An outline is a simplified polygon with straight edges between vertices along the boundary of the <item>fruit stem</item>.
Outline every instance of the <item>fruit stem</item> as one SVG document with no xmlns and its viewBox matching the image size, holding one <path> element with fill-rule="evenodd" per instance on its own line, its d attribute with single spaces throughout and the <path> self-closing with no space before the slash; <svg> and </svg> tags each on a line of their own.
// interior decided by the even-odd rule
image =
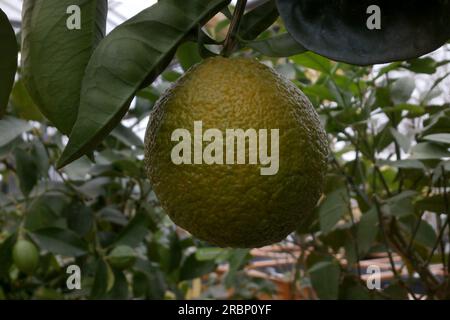
<svg viewBox="0 0 450 320">
<path fill-rule="evenodd" d="M 226 57 L 230 56 L 236 46 L 238 32 L 241 20 L 246 8 L 247 0 L 238 0 L 236 5 L 227 35 L 225 40 L 224 45 L 222 52 L 222 55 Z"/>
</svg>

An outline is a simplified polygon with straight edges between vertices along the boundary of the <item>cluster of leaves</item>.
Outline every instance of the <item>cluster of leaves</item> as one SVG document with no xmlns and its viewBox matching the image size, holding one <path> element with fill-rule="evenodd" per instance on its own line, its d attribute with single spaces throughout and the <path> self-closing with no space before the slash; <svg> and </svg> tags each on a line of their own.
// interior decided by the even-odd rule
<svg viewBox="0 0 450 320">
<path fill-rule="evenodd" d="M 5 115 L 0 121 L 0 298 L 183 298 L 196 296 L 198 281 L 203 281 L 202 297 L 225 297 L 254 298 L 259 291 L 273 292 L 272 285 L 246 277 L 242 269 L 250 261 L 249 251 L 213 248 L 178 230 L 164 214 L 144 174 L 142 141 L 136 133 L 146 119 L 158 96 L 187 69 L 203 58 L 216 53 L 231 19 L 226 0 L 190 1 L 163 0 L 115 29 L 102 42 L 106 9 L 104 1 L 90 1 L 90 12 L 101 17 L 87 19 L 92 25 L 83 26 L 89 36 L 76 39 L 57 38 L 61 32 L 49 7 L 36 5 L 38 1 L 25 1 L 25 12 L 41 11 L 28 16 L 36 21 L 23 21 L 24 39 L 35 39 L 22 48 L 23 65 L 15 82 Z M 319 298 L 406 298 L 408 294 L 417 298 L 412 289 L 419 281 L 420 289 L 431 298 L 449 297 L 449 277 L 438 278 L 428 269 L 431 262 L 442 263 L 447 275 L 450 267 L 444 241 L 448 239 L 449 183 L 450 106 L 444 102 L 433 105 L 434 98 L 443 95 L 436 90 L 448 74 L 441 75 L 421 96 L 412 74 L 434 74 L 448 66 L 448 61 L 437 61 L 429 57 L 388 64 L 383 69 L 363 68 L 334 62 L 310 52 L 293 40 L 279 20 L 275 1 L 268 1 L 244 15 L 235 38 L 236 55 L 255 57 L 271 65 L 301 88 L 317 108 L 329 136 L 332 151 L 325 193 L 310 221 L 290 238 L 303 252 L 293 270 L 294 288 L 311 284 Z M 394 281 L 377 293 L 369 291 L 360 277 L 359 261 L 374 254 L 387 253 L 401 256 L 400 271 L 394 271 Z M 13 247 L 18 238 L 26 238 L 37 246 L 40 254 L 39 265 L 31 276 L 20 272 L 13 260 Z M 66 268 L 74 263 L 83 269 L 81 290 L 68 290 Z M 78 119 L 67 118 L 51 106 L 60 91 L 65 92 L 64 105 L 77 109 Z M 51 63 L 43 58 L 74 50 L 90 53 L 66 69 L 72 55 L 57 57 Z M 204 27 L 198 28 L 221 9 L 226 17 Z M 61 40 L 40 48 L 42 34 Z M 229 267 L 225 277 L 212 271 L 225 262 Z M 70 141 L 61 158 L 66 141 L 64 134 L 71 132 Z M 435 226 L 423 218 L 430 214 L 435 216 Z M 75 159 L 89 152 L 95 163 L 86 158 Z M 55 75 L 60 79 L 49 83 L 44 82 Z M 58 0 L 58 6 L 66 6 L 66 1 Z M 72 163 L 58 171 L 58 165 Z"/>
</svg>

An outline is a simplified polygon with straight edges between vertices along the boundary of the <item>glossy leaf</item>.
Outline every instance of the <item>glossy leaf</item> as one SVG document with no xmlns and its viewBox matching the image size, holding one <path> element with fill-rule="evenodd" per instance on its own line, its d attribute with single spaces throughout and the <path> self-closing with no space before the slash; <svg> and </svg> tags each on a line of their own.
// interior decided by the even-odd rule
<svg viewBox="0 0 450 320">
<path fill-rule="evenodd" d="M 82 87 L 80 107 L 76 123 L 70 136 L 70 140 L 59 161 L 59 167 L 62 167 L 94 149 L 111 130 L 115 128 L 127 111 L 132 98 L 141 87 L 150 84 L 165 68 L 170 62 L 178 46 L 192 29 L 205 22 L 229 3 L 229 0 L 217 0 L 203 1 L 164 0 L 141 12 L 112 31 L 101 43 L 95 51 L 87 68 Z"/>
<path fill-rule="evenodd" d="M 289 33 L 303 46 L 312 51 L 335 60 L 360 65 L 367 65 L 415 58 L 439 48 L 450 38 L 450 3 L 446 1 L 429 1 L 423 0 L 405 1 L 373 0 L 353 1 L 348 0 L 340 1 L 318 0 L 277 0 L 278 9 Z M 373 13 L 367 13 L 370 5 L 378 5 L 381 11 L 381 29 L 369 29 L 366 24 Z"/>
<path fill-rule="evenodd" d="M 25 0 L 23 4 L 22 35 L 22 65 L 25 84 L 31 96 L 44 115 L 63 133 L 69 134 L 76 119 L 80 99 L 81 83 L 87 64 L 94 49 L 105 34 L 107 9 L 107 0 Z M 80 29 L 69 29 L 73 22 L 75 11 L 68 10 L 74 5 L 80 7 Z"/>
<path fill-rule="evenodd" d="M 17 42 L 14 30 L 11 25 L 8 18 L 4 12 L 0 8 L 0 31 L 1 47 L 0 70 L 0 118 L 2 117 L 7 106 L 9 98 L 14 82 L 17 66 L 17 61 L 18 51 Z"/>
</svg>

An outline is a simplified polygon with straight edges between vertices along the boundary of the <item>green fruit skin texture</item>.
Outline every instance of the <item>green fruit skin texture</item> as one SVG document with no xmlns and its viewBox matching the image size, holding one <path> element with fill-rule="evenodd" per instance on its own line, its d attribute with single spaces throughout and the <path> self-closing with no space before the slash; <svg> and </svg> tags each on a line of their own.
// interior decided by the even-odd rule
<svg viewBox="0 0 450 320">
<path fill-rule="evenodd" d="M 39 263 L 39 254 L 38 250 L 35 245 L 31 242 L 26 240 L 20 240 L 13 246 L 13 261 L 17 268 L 24 273 L 29 274 L 33 274 Z"/>
<path fill-rule="evenodd" d="M 292 83 L 270 68 L 253 59 L 216 57 L 207 59 L 193 67 L 160 97 L 151 114 L 145 138 L 145 161 L 147 173 L 156 194 L 166 212 L 175 223 L 200 239 L 221 247 L 259 247 L 280 241 L 302 224 L 311 214 L 321 194 L 327 166 L 327 139 L 316 112 L 306 96 Z M 189 129 L 193 138 L 193 122 L 202 120 L 204 131 L 214 127 L 225 133 L 226 129 L 268 129 L 279 129 L 279 172 L 275 175 L 260 175 L 261 165 L 173 164 L 171 160 L 171 150 L 176 143 L 170 140 L 173 130 L 180 128 Z"/>
</svg>

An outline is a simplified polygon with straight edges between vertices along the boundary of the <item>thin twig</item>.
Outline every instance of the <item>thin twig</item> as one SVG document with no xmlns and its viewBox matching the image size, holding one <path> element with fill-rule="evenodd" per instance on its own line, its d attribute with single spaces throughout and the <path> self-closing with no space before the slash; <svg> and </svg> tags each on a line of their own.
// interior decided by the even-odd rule
<svg viewBox="0 0 450 320">
<path fill-rule="evenodd" d="M 227 35 L 224 44 L 222 55 L 226 57 L 230 56 L 236 46 L 237 37 L 241 20 L 246 8 L 247 0 L 238 0 L 233 15 Z"/>
</svg>

